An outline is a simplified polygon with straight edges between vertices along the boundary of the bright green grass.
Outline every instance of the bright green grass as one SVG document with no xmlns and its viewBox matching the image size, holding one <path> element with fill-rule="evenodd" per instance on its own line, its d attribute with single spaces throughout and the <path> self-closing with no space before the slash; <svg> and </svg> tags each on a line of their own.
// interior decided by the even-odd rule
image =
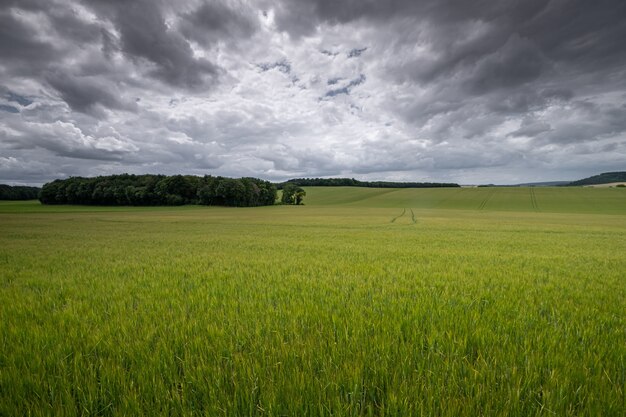
<svg viewBox="0 0 626 417">
<path fill-rule="evenodd" d="M 195 207 L 167 208 L 125 208 L 43 207 L 35 203 L 0 203 L 0 416 L 40 415 L 329 416 L 360 415 L 435 416 L 615 416 L 624 415 L 626 370 L 626 218 L 623 189 L 587 194 L 587 189 L 536 189 L 536 204 L 541 211 L 570 211 L 564 214 L 535 211 L 528 189 L 486 189 L 416 190 L 330 189 L 309 188 L 304 207 L 277 206 L 246 209 Z"/>
</svg>

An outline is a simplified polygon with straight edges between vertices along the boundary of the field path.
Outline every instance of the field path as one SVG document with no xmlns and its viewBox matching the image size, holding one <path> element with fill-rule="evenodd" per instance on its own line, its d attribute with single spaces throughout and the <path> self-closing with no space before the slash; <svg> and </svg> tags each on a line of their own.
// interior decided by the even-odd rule
<svg viewBox="0 0 626 417">
<path fill-rule="evenodd" d="M 403 208 L 403 210 L 401 214 L 397 216 L 392 218 L 391 223 L 398 224 L 404 224 L 409 225 L 413 224 L 413 225 L 417 223 L 416 216 L 414 210 L 411 208 Z M 409 211 L 410 213 L 410 219 L 409 216 Z"/>
<path fill-rule="evenodd" d="M 495 192 L 495 188 L 491 188 L 486 196 L 481 203 L 478 208 L 478 210 L 484 210 L 486 205 L 488 202 L 492 197 Z"/>
<path fill-rule="evenodd" d="M 399 215 L 395 217 L 391 220 L 391 223 L 395 223 L 397 219 L 398 219 L 405 215 L 406 209 L 403 209 L 402 213 Z"/>
<path fill-rule="evenodd" d="M 532 187 L 529 188 L 530 191 L 531 201 L 534 211 L 540 211 L 538 206 L 536 198 L 535 189 Z"/>
</svg>

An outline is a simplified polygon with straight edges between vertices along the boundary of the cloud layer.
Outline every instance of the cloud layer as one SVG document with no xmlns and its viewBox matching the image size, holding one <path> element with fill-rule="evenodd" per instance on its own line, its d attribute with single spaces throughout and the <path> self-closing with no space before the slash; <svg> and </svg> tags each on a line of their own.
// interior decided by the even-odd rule
<svg viewBox="0 0 626 417">
<path fill-rule="evenodd" d="M 150 0 L 4 0 L 0 6 L 0 182 L 34 184 L 72 175 L 89 176 L 116 173 L 177 173 L 259 177 L 274 180 L 305 176 L 353 176 L 361 179 L 505 183 L 580 178 L 597 172 L 626 169 L 626 18 L 626 3 L 620 0 L 600 0 L 594 3 L 578 0 L 513 0 L 468 2 L 464 0 L 394 0 L 386 2 L 341 0 L 223 1 L 184 0 L 176 3 Z"/>
</svg>

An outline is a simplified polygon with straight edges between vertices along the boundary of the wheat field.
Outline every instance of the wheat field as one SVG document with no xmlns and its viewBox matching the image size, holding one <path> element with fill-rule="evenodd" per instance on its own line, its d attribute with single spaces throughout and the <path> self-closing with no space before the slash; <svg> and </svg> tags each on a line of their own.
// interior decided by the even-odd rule
<svg viewBox="0 0 626 417">
<path fill-rule="evenodd" d="M 180 207 L 161 208 L 42 206 L 37 202 L 0 203 L 0 416 L 129 416 L 133 415 L 215 416 L 620 416 L 626 412 L 626 190 L 579 188 L 500 188 L 405 190 L 308 187 L 304 205 L 250 208 Z"/>
</svg>

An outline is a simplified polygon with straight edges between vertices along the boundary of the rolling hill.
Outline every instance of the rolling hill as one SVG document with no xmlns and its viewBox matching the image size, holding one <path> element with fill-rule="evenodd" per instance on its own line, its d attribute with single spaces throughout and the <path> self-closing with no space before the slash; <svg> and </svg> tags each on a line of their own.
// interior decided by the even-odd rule
<svg viewBox="0 0 626 417">
<path fill-rule="evenodd" d="M 591 185 L 613 183 L 626 182 L 626 171 L 619 172 L 610 172 L 604 173 L 579 180 L 571 182 L 566 185 L 571 186 L 578 186 Z"/>
<path fill-rule="evenodd" d="M 626 213 L 626 190 L 615 188 L 594 189 L 590 188 L 548 187 L 504 187 L 409 189 L 379 189 L 352 187 L 304 187 L 307 194 L 304 201 L 307 206 L 333 206 L 385 208 L 444 209 L 478 210 L 485 211 L 504 211 L 570 213 L 596 213 L 619 214 Z"/>
</svg>

